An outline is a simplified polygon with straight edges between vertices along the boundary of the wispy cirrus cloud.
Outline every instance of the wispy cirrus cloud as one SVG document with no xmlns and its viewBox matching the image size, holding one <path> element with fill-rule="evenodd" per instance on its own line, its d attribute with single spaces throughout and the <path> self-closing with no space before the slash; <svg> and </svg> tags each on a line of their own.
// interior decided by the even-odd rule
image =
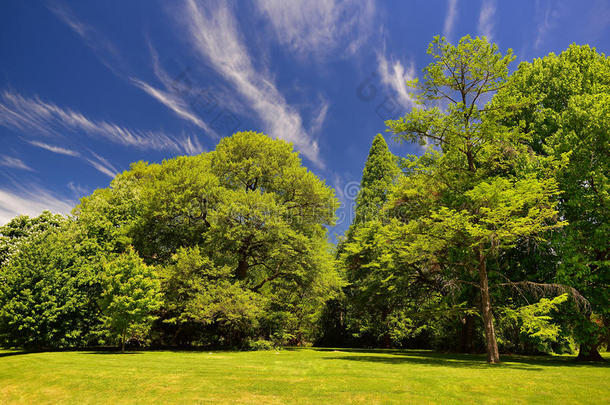
<svg viewBox="0 0 610 405">
<path fill-rule="evenodd" d="M 29 171 L 34 171 L 34 170 L 21 160 L 21 159 L 9 156 L 4 155 L 0 155 L 0 166 L 9 167 L 9 168 L 18 169 Z"/>
<path fill-rule="evenodd" d="M 448 2 L 446 14 L 443 27 L 443 34 L 449 42 L 451 42 L 455 23 L 457 19 L 458 7 L 458 0 L 448 0 Z"/>
<path fill-rule="evenodd" d="M 181 98 L 176 96 L 174 93 L 156 88 L 149 84 L 141 80 L 132 77 L 132 82 L 138 87 L 161 103 L 181 118 L 186 120 L 207 131 L 207 133 L 214 133 L 209 126 L 192 112 L 191 112 L 187 102 L 186 102 Z"/>
<path fill-rule="evenodd" d="M 313 118 L 310 130 L 314 134 L 320 131 L 326 119 L 326 116 L 328 112 L 329 106 L 329 102 L 323 98 L 321 98 L 317 113 Z"/>
<path fill-rule="evenodd" d="M 166 150 L 179 152 L 187 149 L 192 150 L 194 145 L 203 150 L 196 137 L 186 136 L 179 138 L 172 137 L 162 132 L 133 130 L 108 121 L 91 119 L 80 113 L 68 108 L 62 108 L 55 104 L 43 101 L 37 97 L 28 98 L 5 90 L 0 97 L 0 125 L 20 132 L 48 136 L 63 136 L 68 132 L 85 134 L 93 138 L 102 139 L 117 144 L 144 150 Z"/>
<path fill-rule="evenodd" d="M 79 158 L 100 172 L 112 178 L 114 177 L 118 171 L 108 160 L 89 150 L 87 150 L 82 153 L 78 152 L 78 151 L 54 145 L 50 145 L 39 141 L 26 141 L 30 144 L 53 153 Z"/>
<path fill-rule="evenodd" d="M 56 213 L 68 214 L 76 203 L 74 201 L 60 197 L 46 189 L 35 184 L 28 184 L 26 185 L 19 185 L 12 188 L 0 188 L 0 224 L 5 224 L 17 215 L 27 215 L 34 216 L 38 215 L 44 210 L 49 210 Z"/>
<path fill-rule="evenodd" d="M 492 43 L 494 39 L 495 23 L 495 18 L 497 7 L 496 0 L 483 0 L 479 15 L 478 24 L 478 32 L 482 35 L 486 37 Z"/>
<path fill-rule="evenodd" d="M 100 172 L 107 175 L 111 178 L 113 178 L 118 174 L 119 170 L 111 163 L 106 159 L 94 152 L 90 152 L 90 157 L 84 159 L 93 167 Z"/>
<path fill-rule="evenodd" d="M 305 57 L 324 57 L 332 53 L 347 56 L 353 55 L 364 44 L 371 32 L 375 11 L 375 3 L 371 0 L 349 0 L 345 1 L 329 0 L 298 0 L 294 1 L 274 0 L 258 0 L 256 4 L 263 15 L 267 17 L 275 32 L 277 40 L 300 56 Z"/>
<path fill-rule="evenodd" d="M 411 95 L 409 94 L 406 82 L 412 80 L 416 77 L 415 65 L 412 62 L 406 67 L 398 60 L 391 58 L 388 59 L 383 53 L 379 53 L 377 57 L 378 61 L 378 73 L 383 84 L 387 86 L 394 91 L 400 104 L 405 108 L 409 108 L 413 106 L 415 101 Z"/>
<path fill-rule="evenodd" d="M 535 4 L 536 36 L 534 42 L 534 49 L 539 50 L 542 45 L 546 40 L 551 31 L 556 28 L 557 22 L 562 15 L 562 11 L 563 7 L 561 2 L 545 1 L 543 5 L 541 0 L 537 0 Z"/>
<path fill-rule="evenodd" d="M 118 171 L 114 165 L 98 154 L 82 147 L 79 139 L 73 139 L 76 135 L 84 134 L 93 139 L 101 140 L 124 146 L 144 150 L 169 151 L 191 154 L 201 153 L 205 150 L 197 137 L 183 134 L 177 137 L 168 135 L 162 132 L 133 130 L 111 122 L 89 118 L 79 112 L 49 102 L 43 101 L 37 97 L 29 98 L 6 91 L 0 95 L 0 125 L 23 134 L 23 140 L 33 146 L 58 154 L 78 158 L 102 173 L 110 177 L 114 177 Z M 49 138 L 61 141 L 64 145 L 60 146 L 47 142 Z M 65 143 L 73 145 L 66 147 Z"/>
<path fill-rule="evenodd" d="M 46 143 L 33 140 L 27 140 L 27 142 L 32 145 L 46 150 L 55 153 L 70 156 L 76 157 L 80 156 L 80 153 L 74 150 L 66 148 L 48 144 Z"/>
<path fill-rule="evenodd" d="M 61 2 L 57 1 L 47 3 L 48 9 L 54 13 L 58 18 L 61 21 L 74 31 L 95 54 L 102 63 L 110 70 L 117 75 L 123 76 L 128 74 L 129 69 L 127 64 L 113 43 L 92 26 L 80 21 L 68 6 Z"/>
<path fill-rule="evenodd" d="M 209 64 L 228 82 L 235 88 L 240 96 L 244 98 L 265 125 L 271 136 L 292 142 L 299 151 L 313 163 L 319 167 L 325 167 L 319 156 L 319 145 L 304 128 L 303 120 L 298 110 L 289 105 L 274 83 L 273 77 L 265 70 L 260 71 L 256 69 L 245 45 L 232 11 L 225 2 L 214 7 L 210 6 L 203 8 L 194 0 L 188 0 L 184 9 L 180 16 L 180 22 L 185 23 L 194 49 L 204 62 Z"/>
<path fill-rule="evenodd" d="M 74 181 L 70 181 L 67 185 L 67 188 L 72 192 L 75 197 L 79 198 L 84 196 L 90 193 L 90 188 L 82 185 Z"/>
<path fill-rule="evenodd" d="M 174 78 L 170 77 L 161 64 L 157 53 L 150 42 L 147 44 L 151 54 L 153 65 L 153 70 L 156 77 L 163 86 L 163 89 L 158 88 L 144 81 L 134 77 L 130 79 L 132 83 L 172 111 L 176 115 L 202 129 L 215 139 L 219 138 L 218 134 L 202 119 L 194 112 L 190 103 L 180 94 L 194 90 L 191 88 L 183 88 L 185 84 Z"/>
<path fill-rule="evenodd" d="M 205 121 L 194 112 L 187 101 L 171 88 L 171 80 L 161 67 L 157 55 L 149 43 L 149 47 L 153 54 L 153 66 L 155 74 L 161 81 L 165 89 L 158 88 L 151 84 L 137 77 L 116 47 L 102 34 L 92 26 L 78 19 L 69 7 L 61 3 L 50 3 L 49 8 L 56 16 L 76 33 L 106 67 L 118 77 L 137 87 L 169 109 L 178 117 L 202 129 L 209 135 L 216 139 L 218 135 Z"/>
</svg>

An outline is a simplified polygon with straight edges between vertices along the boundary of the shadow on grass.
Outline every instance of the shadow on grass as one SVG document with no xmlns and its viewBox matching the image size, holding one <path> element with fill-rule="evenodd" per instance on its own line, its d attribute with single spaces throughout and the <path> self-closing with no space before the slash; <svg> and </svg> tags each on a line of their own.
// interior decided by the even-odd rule
<svg viewBox="0 0 610 405">
<path fill-rule="evenodd" d="M 123 352 L 119 351 L 84 351 L 83 354 L 96 355 L 129 355 L 142 354 L 142 351 L 127 351 Z"/>
<path fill-rule="evenodd" d="M 0 358 L 13 356 L 22 355 L 33 353 L 34 352 L 28 351 L 11 351 L 7 352 L 0 352 Z"/>
<path fill-rule="evenodd" d="M 544 367 L 589 367 L 610 368 L 610 362 L 576 362 L 574 357 L 544 356 L 505 355 L 501 355 L 501 363 L 497 365 L 488 365 L 484 354 L 473 354 L 441 353 L 424 350 L 364 349 L 334 349 L 314 348 L 318 351 L 338 353 L 336 355 L 325 359 L 394 364 L 415 364 L 445 367 L 466 368 L 481 368 L 498 367 L 508 369 L 517 369 L 529 371 L 542 371 Z M 345 356 L 341 353 L 351 353 Z"/>
</svg>

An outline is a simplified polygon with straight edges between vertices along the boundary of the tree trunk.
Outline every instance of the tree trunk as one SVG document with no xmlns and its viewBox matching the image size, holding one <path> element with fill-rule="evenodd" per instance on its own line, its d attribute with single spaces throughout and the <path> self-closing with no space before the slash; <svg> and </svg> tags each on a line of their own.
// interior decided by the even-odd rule
<svg viewBox="0 0 610 405">
<path fill-rule="evenodd" d="M 236 271 L 236 276 L 238 280 L 245 280 L 248 274 L 249 265 L 248 262 L 248 256 L 250 248 L 250 245 L 252 241 L 252 235 L 246 237 L 238 251 L 238 255 L 239 259 L 238 264 Z"/>
<path fill-rule="evenodd" d="M 179 324 L 178 328 L 177 329 L 172 338 L 172 342 L 174 346 L 180 346 L 180 344 L 178 342 L 178 338 L 182 330 L 182 324 Z"/>
<path fill-rule="evenodd" d="M 464 353 L 468 353 L 472 352 L 473 347 L 473 343 L 475 320 L 472 315 L 467 315 L 461 320 L 462 326 L 460 340 L 460 345 L 459 350 Z"/>
<path fill-rule="evenodd" d="M 124 353 L 125 353 L 125 347 L 126 333 L 126 329 L 124 329 L 121 338 L 121 352 Z"/>
<path fill-rule="evenodd" d="M 391 348 L 391 340 L 388 328 L 386 321 L 390 311 L 389 310 L 388 308 L 385 308 L 382 313 L 382 325 L 384 325 L 385 330 L 381 338 L 381 342 L 380 342 L 383 348 Z"/>
<path fill-rule="evenodd" d="M 237 272 L 237 278 L 238 280 L 242 280 L 246 279 L 248 272 L 249 264 L 248 266 L 247 258 L 243 257 L 238 263 Z"/>
<path fill-rule="evenodd" d="M 486 266 L 486 259 L 481 246 L 478 250 L 479 258 L 479 264 L 478 268 L 479 272 L 481 297 L 481 308 L 483 320 L 485 328 L 485 337 L 486 343 L 487 361 L 490 363 L 499 363 L 500 360 L 494 326 L 492 309 L 488 283 L 488 276 Z"/>
<path fill-rule="evenodd" d="M 610 316 L 604 316 L 602 317 L 605 330 L 605 335 L 606 351 L 610 351 Z"/>
<path fill-rule="evenodd" d="M 604 359 L 601 355 L 598 350 L 598 345 L 586 344 L 581 344 L 579 348 L 579 352 L 576 361 L 604 361 Z"/>
</svg>

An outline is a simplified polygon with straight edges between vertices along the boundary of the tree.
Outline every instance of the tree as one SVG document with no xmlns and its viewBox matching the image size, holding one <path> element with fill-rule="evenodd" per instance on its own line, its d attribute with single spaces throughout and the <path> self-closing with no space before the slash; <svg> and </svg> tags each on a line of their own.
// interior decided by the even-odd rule
<svg viewBox="0 0 610 405">
<path fill-rule="evenodd" d="M 375 218 L 381 211 L 387 200 L 388 193 L 394 182 L 400 173 L 396 156 L 391 153 L 384 138 L 381 134 L 377 134 L 374 139 L 369 152 L 365 165 L 360 185 L 360 189 L 356 199 L 354 226 Z"/>
<path fill-rule="evenodd" d="M 375 232 L 379 231 L 379 217 L 386 202 L 389 191 L 400 174 L 397 158 L 390 151 L 382 134 L 377 134 L 373 140 L 364 168 L 356 203 L 354 220 L 337 248 L 337 256 L 345 272 L 348 283 L 344 290 L 347 296 L 346 309 L 347 327 L 361 339 L 371 338 L 375 341 L 382 341 L 386 347 L 391 344 L 389 323 L 392 317 L 392 313 L 398 309 L 397 303 L 392 300 L 392 295 L 381 287 L 381 281 L 388 276 L 379 273 L 380 268 L 376 264 L 381 246 L 375 244 Z M 334 316 L 343 316 L 342 313 Z"/>
<path fill-rule="evenodd" d="M 152 313 L 160 307 L 159 281 L 153 268 L 144 263 L 130 247 L 127 251 L 105 262 L 103 278 L 104 289 L 101 298 L 102 310 L 105 325 L 111 334 L 119 337 L 121 345 L 121 351 L 125 352 L 125 344 L 128 334 L 137 331 L 147 331 L 154 317 Z"/>
<path fill-rule="evenodd" d="M 560 216 L 569 222 L 567 226 L 553 233 L 552 248 L 557 255 L 557 267 L 554 281 L 564 283 L 575 288 L 587 298 L 591 311 L 582 311 L 575 327 L 576 340 L 581 343 L 579 357 L 585 359 L 601 359 L 597 349 L 605 334 L 610 337 L 610 250 L 608 246 L 608 235 L 610 231 L 610 94 L 610 59 L 589 46 L 572 45 L 559 55 L 552 54 L 529 63 L 522 63 L 509 80 L 509 85 L 496 95 L 494 103 L 502 104 L 508 99 L 522 98 L 533 98 L 534 102 L 524 103 L 508 121 L 512 126 L 520 122 L 533 134 L 527 143 L 540 155 L 560 158 L 567 155 L 569 162 L 556 173 L 561 194 L 558 205 Z"/>
<path fill-rule="evenodd" d="M 49 229 L 58 227 L 64 222 L 65 218 L 58 214 L 53 214 L 48 211 L 44 211 L 39 217 L 31 218 L 26 215 L 21 215 L 14 218 L 5 225 L 0 227 L 0 267 L 7 262 L 10 257 L 18 252 L 20 245 L 26 242 L 28 238 L 35 236 Z"/>
<path fill-rule="evenodd" d="M 428 149 L 421 157 L 411 156 L 408 166 L 410 172 L 391 197 L 393 208 L 402 221 L 407 236 L 402 255 L 407 261 L 429 269 L 443 269 L 459 282 L 459 273 L 478 275 L 476 284 L 481 296 L 481 313 L 485 329 L 487 361 L 496 364 L 499 360 L 489 283 L 499 284 L 494 276 L 491 280 L 488 264 L 521 239 L 539 237 L 543 232 L 558 226 L 555 200 L 558 190 L 553 174 L 558 164 L 555 159 L 532 155 L 524 143 L 528 136 L 517 126 L 503 125 L 503 121 L 511 114 L 517 101 L 508 99 L 492 108 L 481 101 L 506 85 L 509 64 L 514 58 L 510 50 L 504 56 L 484 38 L 465 36 L 455 46 L 447 43 L 444 38 L 435 37 L 428 50 L 434 61 L 424 69 L 423 82 L 416 80 L 409 83 L 417 93 L 419 105 L 446 103 L 445 107 L 415 108 L 402 118 L 385 122 L 399 141 L 417 142 Z"/>
<path fill-rule="evenodd" d="M 319 313 L 320 298 L 339 288 L 339 281 L 332 264 L 326 226 L 332 224 L 338 203 L 333 190 L 302 165 L 300 157 L 291 144 L 252 132 L 241 132 L 221 140 L 214 151 L 196 156 L 170 159 L 160 164 L 137 163 L 113 180 L 109 189 L 99 190 L 82 202 L 74 211 L 90 234 L 101 240 L 110 251 L 121 254 L 130 244 L 146 264 L 171 268 L 167 279 L 193 277 L 188 283 L 205 282 L 211 273 L 231 284 L 231 289 L 224 288 L 216 292 L 196 289 L 190 292 L 196 296 L 203 294 L 216 302 L 222 301 L 218 295 L 223 291 L 244 302 L 255 303 L 259 308 L 248 313 L 289 310 L 300 315 L 290 328 L 294 333 L 312 314 Z M 172 339 L 187 340 L 186 336 L 177 336 L 191 329 L 179 324 L 186 320 L 173 309 L 190 306 L 191 294 L 180 304 L 171 289 L 169 280 L 164 287 L 164 296 L 174 301 L 165 303 L 160 310 L 161 319 L 176 329 L 171 332 Z M 253 333 L 249 322 L 239 323 L 249 330 L 240 335 L 221 320 L 222 316 L 203 316 L 200 308 L 187 321 L 220 328 L 223 341 L 238 344 L 229 335 L 247 337 Z M 182 249 L 197 250 L 205 265 L 200 270 L 186 271 L 183 258 L 177 266 L 175 255 Z M 300 306 L 298 296 L 307 297 L 312 305 Z M 189 340 L 196 343 L 197 339 L 193 334 Z M 296 311 L 308 307 L 305 312 Z"/>
<path fill-rule="evenodd" d="M 0 345 L 5 347 L 44 348 L 60 348 L 81 347 L 97 343 L 101 329 L 98 302 L 101 293 L 100 270 L 101 251 L 97 247 L 95 243 L 81 236 L 74 222 L 64 219 L 59 226 L 49 228 L 42 232 L 33 234 L 23 243 L 7 263 L 0 268 Z"/>
<path fill-rule="evenodd" d="M 254 292 L 242 288 L 234 282 L 232 269 L 228 266 L 216 266 L 199 247 L 182 248 L 174 255 L 170 264 L 162 269 L 162 287 L 165 322 L 177 326 L 172 344 L 183 343 L 178 340 L 187 328 L 198 330 L 197 325 L 207 326 L 225 336 L 228 347 L 237 345 L 257 327 L 264 303 L 264 299 Z"/>
</svg>

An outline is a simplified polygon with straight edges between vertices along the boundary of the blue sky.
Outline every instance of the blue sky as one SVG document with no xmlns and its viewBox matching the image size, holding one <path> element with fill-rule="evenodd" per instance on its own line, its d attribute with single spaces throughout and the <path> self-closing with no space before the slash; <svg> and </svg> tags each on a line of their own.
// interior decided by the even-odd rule
<svg viewBox="0 0 610 405">
<path fill-rule="evenodd" d="M 610 2 L 605 0 L 575 1 L 424 0 L 406 1 L 263 0 L 250 2 L 166 1 L 31 2 L 11 0 L 2 2 L 0 20 L 0 224 L 21 213 L 36 215 L 44 208 L 67 214 L 82 196 L 107 185 L 115 174 L 128 168 L 132 161 L 158 162 L 173 156 L 211 151 L 220 138 L 239 130 L 256 130 L 294 143 L 307 166 L 334 187 L 343 203 L 335 233 L 342 233 L 351 218 L 349 213 L 372 138 L 385 129 L 383 120 L 402 115 L 413 106 L 403 82 L 418 75 L 429 61 L 425 50 L 434 35 L 442 34 L 455 41 L 465 34 L 488 36 L 504 51 L 511 47 L 520 61 L 563 51 L 570 43 L 589 44 L 606 54 L 610 53 Z M 416 146 L 389 144 L 396 154 L 418 153 Z"/>
</svg>

